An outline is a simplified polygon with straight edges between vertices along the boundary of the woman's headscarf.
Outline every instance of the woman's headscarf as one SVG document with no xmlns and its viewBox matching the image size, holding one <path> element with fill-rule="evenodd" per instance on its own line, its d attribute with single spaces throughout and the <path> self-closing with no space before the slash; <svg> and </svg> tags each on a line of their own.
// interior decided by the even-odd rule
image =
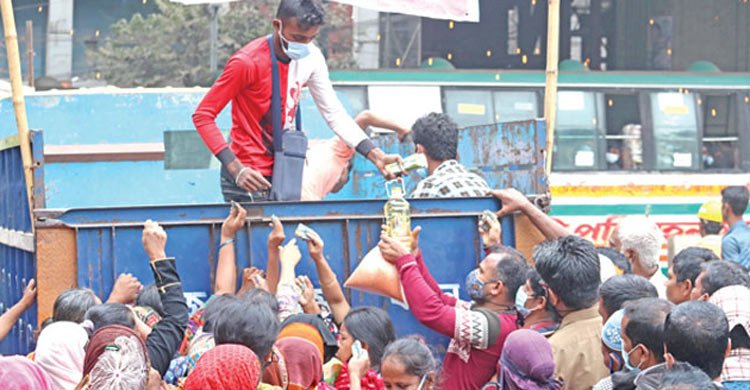
<svg viewBox="0 0 750 390">
<path fill-rule="evenodd" d="M 208 351 L 201 357 L 196 366 L 189 375 L 184 386 L 184 390 L 196 390 L 211 389 L 215 390 L 256 389 L 258 385 L 260 376 L 260 364 L 258 358 L 252 350 L 242 345 L 234 344 L 222 344 Z"/>
<path fill-rule="evenodd" d="M 300 323 L 312 325 L 317 331 L 322 339 L 323 345 L 323 362 L 326 363 L 335 356 L 338 350 L 338 344 L 335 336 L 326 322 L 317 315 L 307 314 L 299 314 L 288 317 L 282 324 L 282 333 L 284 333 L 290 325 Z M 290 329 L 290 331 L 294 331 L 294 329 Z M 282 338 L 280 335 L 278 339 Z"/>
<path fill-rule="evenodd" d="M 116 325 L 109 325 L 101 328 L 94 333 L 86 349 L 83 373 L 84 378 L 80 387 L 94 389 L 141 389 L 146 387 L 150 366 L 146 346 L 135 330 L 124 326 Z"/>
<path fill-rule="evenodd" d="M 286 389 L 296 390 L 314 388 L 321 382 L 323 377 L 322 366 L 322 361 L 325 349 L 323 339 L 315 327 L 307 323 L 296 322 L 286 325 L 280 333 L 273 349 L 272 361 L 265 369 L 263 375 L 263 382 L 272 385 L 279 386 Z"/>
<path fill-rule="evenodd" d="M 73 322 L 59 321 L 51 324 L 44 328 L 39 337 L 35 354 L 35 361 L 47 374 L 57 389 L 74 389 L 81 380 L 84 363 L 85 347 L 88 340 L 88 334 L 81 325 Z"/>
<path fill-rule="evenodd" d="M 553 378 L 555 367 L 551 345 L 544 336 L 532 330 L 522 329 L 513 332 L 508 336 L 502 351 L 500 362 L 499 382 L 502 389 L 517 390 L 558 390 L 562 388 L 562 383 Z"/>
<path fill-rule="evenodd" d="M 54 390 L 53 383 L 46 373 L 39 365 L 25 357 L 21 356 L 10 356 L 6 357 L 0 356 L 0 383 L 3 389 L 10 390 Z"/>
<path fill-rule="evenodd" d="M 315 389 L 322 380 L 323 376 L 322 369 L 322 351 L 314 344 L 308 340 L 297 337 L 286 337 L 276 342 L 276 346 L 283 357 L 288 377 L 288 384 L 286 388 L 290 390 Z"/>
</svg>

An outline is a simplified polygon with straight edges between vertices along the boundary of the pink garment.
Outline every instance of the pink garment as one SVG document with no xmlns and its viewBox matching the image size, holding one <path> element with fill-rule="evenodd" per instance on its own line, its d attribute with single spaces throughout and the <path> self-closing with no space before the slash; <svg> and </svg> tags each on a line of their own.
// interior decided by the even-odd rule
<svg viewBox="0 0 750 390">
<path fill-rule="evenodd" d="M 6 357 L 0 356 L 0 383 L 2 388 L 6 390 L 53 390 L 52 382 L 46 373 L 37 364 L 25 357 L 21 356 L 10 356 Z"/>
<path fill-rule="evenodd" d="M 73 322 L 59 321 L 51 324 L 44 328 L 40 335 L 35 353 L 35 361 L 49 376 L 53 383 L 55 388 L 64 390 L 73 389 L 78 385 L 82 378 L 85 353 L 85 347 L 88 341 L 88 335 L 82 326 Z"/>
<path fill-rule="evenodd" d="M 495 340 L 489 340 L 488 330 L 482 330 L 481 322 L 484 314 L 469 309 L 468 303 L 442 293 L 437 283 L 429 273 L 420 252 L 417 257 L 409 254 L 396 261 L 407 302 L 419 302 L 419 304 L 409 304 L 412 314 L 424 325 L 435 331 L 452 338 L 451 343 L 443 361 L 440 380 L 444 389 L 478 389 L 491 380 L 496 371 L 496 366 L 501 354 L 506 337 L 517 328 L 516 314 L 498 314 L 500 330 Z"/>
<path fill-rule="evenodd" d="M 303 180 L 301 196 L 301 201 L 311 201 L 322 200 L 334 187 L 341 176 L 343 171 L 347 169 L 348 163 L 354 156 L 355 150 L 347 145 L 342 139 L 337 137 L 325 140 L 310 140 L 307 153 L 305 169 L 303 175 Z"/>
</svg>

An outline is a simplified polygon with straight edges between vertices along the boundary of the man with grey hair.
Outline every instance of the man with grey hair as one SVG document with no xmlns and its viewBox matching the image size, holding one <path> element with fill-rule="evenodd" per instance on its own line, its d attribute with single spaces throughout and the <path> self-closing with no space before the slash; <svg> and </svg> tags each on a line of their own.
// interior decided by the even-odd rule
<svg viewBox="0 0 750 390">
<path fill-rule="evenodd" d="M 659 255 L 664 236 L 660 229 L 653 220 L 642 216 L 628 216 L 619 220 L 617 225 L 610 238 L 610 245 L 625 255 L 631 265 L 632 272 L 648 279 L 656 288 L 660 298 L 666 299 L 666 284 L 668 280 L 659 267 Z"/>
</svg>

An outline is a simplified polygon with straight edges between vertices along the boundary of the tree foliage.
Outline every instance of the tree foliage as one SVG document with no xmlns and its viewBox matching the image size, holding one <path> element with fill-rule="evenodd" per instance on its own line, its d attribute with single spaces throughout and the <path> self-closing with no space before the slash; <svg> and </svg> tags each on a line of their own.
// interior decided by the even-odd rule
<svg viewBox="0 0 750 390">
<path fill-rule="evenodd" d="M 159 12 L 144 16 L 136 14 L 129 20 L 121 20 L 112 25 L 110 34 L 94 48 L 87 51 L 88 58 L 92 63 L 96 73 L 110 84 L 122 87 L 206 86 L 211 84 L 218 74 L 212 74 L 209 69 L 210 55 L 210 8 L 206 5 L 187 6 L 167 0 L 155 0 Z M 253 0 L 230 3 L 219 12 L 219 30 L 218 57 L 219 71 L 231 55 L 253 39 L 272 32 L 271 23 L 279 0 Z M 352 67 L 354 63 L 349 49 L 348 54 L 336 55 L 331 67 Z M 341 17 L 341 12 L 336 12 L 324 31 L 335 31 L 338 23 L 347 23 L 346 18 Z"/>
</svg>

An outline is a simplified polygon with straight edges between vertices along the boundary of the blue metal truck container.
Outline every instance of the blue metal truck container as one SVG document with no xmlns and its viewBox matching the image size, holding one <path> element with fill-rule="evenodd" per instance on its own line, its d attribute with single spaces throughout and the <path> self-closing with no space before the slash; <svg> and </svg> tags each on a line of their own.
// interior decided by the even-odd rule
<svg viewBox="0 0 750 390">
<path fill-rule="evenodd" d="M 102 297 L 107 297 L 117 276 L 122 273 L 131 273 L 145 284 L 153 282 L 148 259 L 140 245 L 144 220 L 151 219 L 163 225 L 168 233 L 167 254 L 176 258 L 184 289 L 190 305 L 194 310 L 209 298 L 216 265 L 221 223 L 230 211 L 227 204 L 202 205 L 75 209 L 63 211 L 48 210 L 38 211 L 40 234 L 44 234 L 45 226 L 62 226 L 75 231 L 77 252 L 77 286 L 91 288 Z M 325 241 L 324 254 L 342 284 L 357 266 L 364 255 L 378 243 L 383 217 L 383 200 L 362 200 L 307 203 L 244 204 L 248 211 L 248 226 L 238 234 L 235 246 L 238 269 L 253 266 L 265 269 L 267 265 L 267 240 L 271 215 L 277 215 L 284 223 L 287 240 L 293 237 L 295 227 L 301 222 L 316 230 Z M 412 200 L 412 224 L 423 228 L 420 240 L 426 262 L 443 291 L 466 298 L 462 287 L 465 275 L 483 258 L 482 246 L 477 231 L 477 217 L 485 209 L 498 209 L 498 202 L 490 198 L 469 199 Z M 446 347 L 448 339 L 425 328 L 398 301 L 353 289 L 345 289 L 352 306 L 368 305 L 380 307 L 388 311 L 397 327 L 399 335 L 423 334 L 431 344 Z M 298 240 L 303 257 L 296 269 L 297 275 L 308 274 L 318 289 L 315 267 L 306 250 L 306 244 Z M 506 225 L 505 242 L 511 242 L 512 225 Z"/>
<path fill-rule="evenodd" d="M 27 98 L 31 123 L 45 128 L 44 136 L 37 132 L 32 147 L 37 165 L 35 172 L 36 247 L 31 251 L 2 247 L 3 283 L 2 305 L 7 308 L 19 298 L 26 281 L 36 274 L 39 281 L 38 316 L 32 309 L 16 327 L 13 334 L 1 344 L 3 353 L 28 353 L 36 321 L 49 317 L 56 294 L 71 286 L 88 287 L 106 299 L 118 274 L 129 271 L 146 284 L 152 279 L 147 260 L 141 246 L 141 228 L 147 218 L 163 223 L 169 235 L 167 251 L 176 258 L 191 308 L 199 307 L 209 296 L 216 265 L 220 226 L 230 208 L 220 203 L 217 168 L 209 165 L 201 169 L 167 169 L 168 150 L 148 161 L 43 161 L 45 146 L 95 145 L 111 143 L 166 144 L 168 130 L 180 129 L 195 136 L 188 119 L 202 92 L 181 90 L 173 93 L 135 92 L 106 94 L 56 95 L 50 93 Z M 377 244 L 385 199 L 384 180 L 367 161 L 357 157 L 351 180 L 343 192 L 331 197 L 335 201 L 315 202 L 248 204 L 248 227 L 240 233 L 236 247 L 238 267 L 265 267 L 269 217 L 274 214 L 282 218 L 289 239 L 297 223 L 303 222 L 319 232 L 326 242 L 325 254 L 341 283 L 354 270 L 365 253 Z M 460 132 L 459 150 L 461 163 L 482 174 L 493 188 L 513 186 L 524 192 L 538 194 L 546 192 L 543 153 L 546 132 L 542 120 L 471 127 Z M 412 200 L 413 225 L 424 227 L 421 240 L 426 262 L 444 291 L 463 297 L 463 278 L 482 257 L 480 241 L 476 228 L 478 215 L 485 209 L 498 209 L 499 203 L 491 198 L 462 199 Z M 28 233 L 32 230 L 27 215 L 20 158 L 16 153 L 10 163 L 3 162 L 2 169 L 15 170 L 13 175 L 3 175 L 2 228 Z M 358 290 L 345 290 L 353 306 L 368 305 L 383 307 L 391 314 L 400 334 L 425 334 L 430 343 L 445 347 L 448 339 L 422 327 L 406 309 L 395 301 Z M 411 146 L 399 143 L 393 135 L 377 136 L 374 141 L 389 153 L 412 154 Z M 327 132 L 317 125 L 309 99 L 302 104 L 311 138 L 323 138 Z M 306 254 L 296 270 L 316 280 L 314 267 Z M 503 220 L 504 243 L 513 245 L 515 241 L 512 219 Z M 0 101 L 0 113 L 10 113 L 7 101 Z M 413 188 L 419 178 L 414 176 L 407 180 L 407 189 Z M 0 123 L 0 134 L 7 134 L 10 126 Z M 222 128 L 228 124 L 227 117 L 218 118 Z"/>
<path fill-rule="evenodd" d="M 4 313 L 20 299 L 29 280 L 35 277 L 36 269 L 32 223 L 30 215 L 21 154 L 17 135 L 0 139 L 0 313 Z M 36 304 L 23 314 L 7 336 L 0 343 L 0 355 L 28 352 L 32 346 L 32 334 L 37 322 Z M 33 157 L 36 159 L 41 158 L 41 152 L 38 148 Z M 40 134 L 36 133 L 37 138 L 41 142 Z"/>
</svg>

